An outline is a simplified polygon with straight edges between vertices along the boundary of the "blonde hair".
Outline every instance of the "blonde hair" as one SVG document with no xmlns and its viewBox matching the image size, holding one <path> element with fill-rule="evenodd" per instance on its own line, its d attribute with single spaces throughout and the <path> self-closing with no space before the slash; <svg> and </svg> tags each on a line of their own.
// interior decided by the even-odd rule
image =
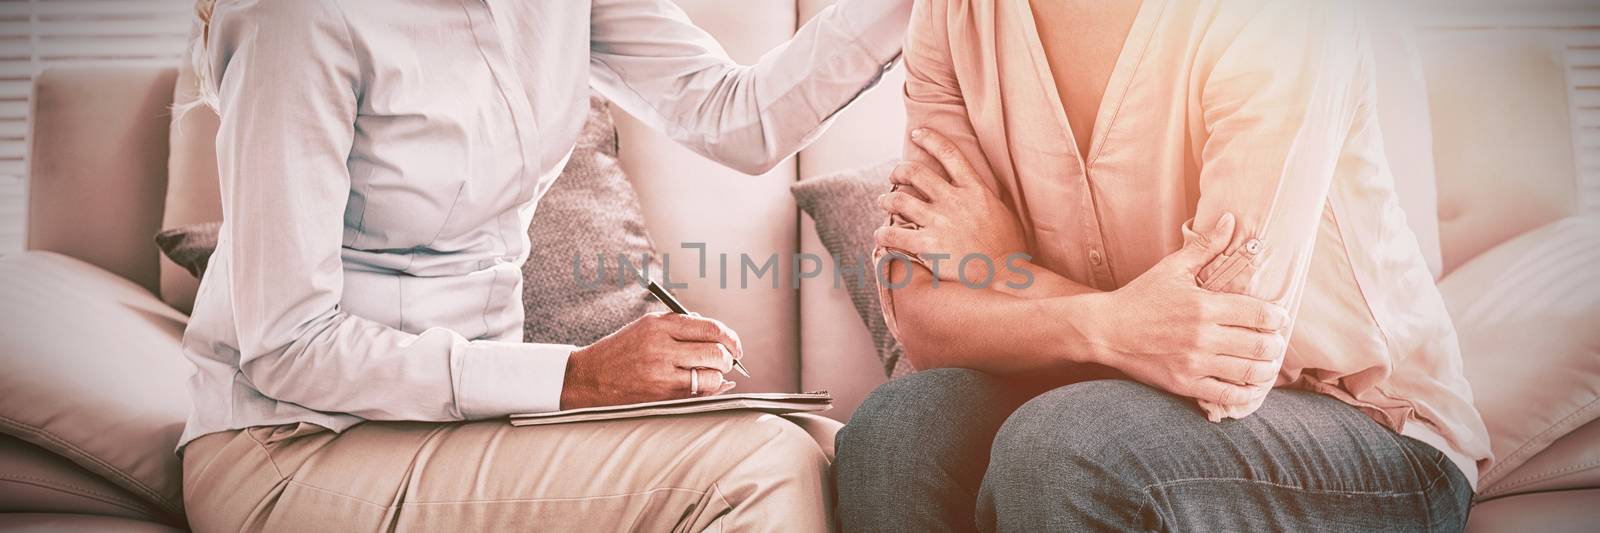
<svg viewBox="0 0 1600 533">
<path fill-rule="evenodd" d="M 196 108 L 204 106 L 218 112 L 218 98 L 212 83 L 213 74 L 207 52 L 210 24 L 216 0 L 195 0 L 195 21 L 193 26 L 191 39 L 185 56 L 188 62 L 185 66 L 192 69 L 194 74 L 193 80 L 195 85 L 192 92 L 193 97 L 185 101 L 175 103 L 174 108 L 179 117 Z"/>
</svg>

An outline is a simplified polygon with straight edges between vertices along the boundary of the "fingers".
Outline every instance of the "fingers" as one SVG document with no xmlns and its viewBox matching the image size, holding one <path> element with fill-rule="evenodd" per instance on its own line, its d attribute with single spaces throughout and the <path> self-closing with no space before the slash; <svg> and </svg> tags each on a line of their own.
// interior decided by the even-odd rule
<svg viewBox="0 0 1600 533">
<path fill-rule="evenodd" d="M 911 132 L 912 141 L 919 147 L 939 161 L 950 178 L 951 183 L 958 187 L 975 186 L 979 185 L 979 179 L 975 169 L 971 165 L 957 145 L 942 135 L 928 128 L 917 128 Z"/>
<path fill-rule="evenodd" d="M 703 396 L 719 394 L 725 390 L 730 382 L 725 381 L 723 374 L 714 370 L 701 368 L 699 369 L 691 369 L 683 373 L 683 383 L 682 390 L 690 396 Z"/>
<path fill-rule="evenodd" d="M 1222 405 L 1235 405 L 1245 403 L 1266 391 L 1266 387 L 1261 385 L 1244 385 L 1228 382 L 1211 377 L 1205 377 L 1192 382 L 1186 395 L 1196 399 Z"/>
<path fill-rule="evenodd" d="M 1275 380 L 1276 374 L 1279 367 L 1276 361 L 1249 359 L 1225 355 L 1212 355 L 1207 364 L 1211 369 L 1205 371 L 1208 377 L 1216 378 L 1222 381 L 1238 384 L 1258 385 L 1267 384 Z"/>
<path fill-rule="evenodd" d="M 1283 357 L 1286 349 L 1286 343 L 1280 335 L 1274 332 L 1264 332 L 1242 327 L 1223 326 L 1206 330 L 1200 343 L 1205 352 L 1259 361 L 1277 361 Z"/>
<path fill-rule="evenodd" d="M 891 183 L 897 186 L 910 186 L 931 200 L 936 201 L 949 196 L 953 187 L 946 179 L 919 163 L 913 162 L 903 162 L 894 169 L 890 176 Z"/>
<path fill-rule="evenodd" d="M 718 320 L 695 315 L 663 314 L 658 316 L 656 323 L 674 340 L 691 343 L 718 343 L 725 347 L 736 357 L 743 357 L 742 342 L 734 331 Z"/>
<path fill-rule="evenodd" d="M 934 211 L 932 205 L 905 192 L 895 191 L 879 196 L 877 202 L 878 206 L 891 214 L 899 215 L 914 224 L 921 226 L 928 226 L 933 225 Z"/>
<path fill-rule="evenodd" d="M 1178 266 L 1194 275 L 1198 276 L 1199 272 L 1216 257 L 1224 253 L 1232 235 L 1235 224 L 1235 217 L 1230 213 L 1225 213 L 1212 229 L 1199 233 L 1198 237 L 1186 243 L 1184 247 L 1170 256 L 1170 260 L 1178 261 Z"/>
<path fill-rule="evenodd" d="M 896 226 L 883 226 L 874 231 L 874 237 L 877 244 L 882 247 L 900 250 L 912 254 L 918 254 L 930 251 L 924 249 L 924 240 L 916 231 Z"/>
<path fill-rule="evenodd" d="M 680 343 L 673 348 L 672 360 L 675 366 L 681 369 L 703 369 L 712 370 L 722 373 L 730 372 L 732 368 L 733 358 L 730 352 L 718 344 L 702 342 Z"/>
<path fill-rule="evenodd" d="M 1288 327 L 1292 319 L 1287 310 L 1281 306 L 1252 297 L 1238 294 L 1213 292 L 1207 295 L 1211 302 L 1208 306 L 1207 318 L 1215 324 L 1238 327 L 1270 332 L 1280 331 Z"/>
<path fill-rule="evenodd" d="M 1200 234 L 1205 237 L 1204 249 L 1212 256 L 1219 255 L 1226 251 L 1228 245 L 1232 238 L 1236 221 L 1233 213 L 1224 213 L 1212 228 Z"/>
</svg>

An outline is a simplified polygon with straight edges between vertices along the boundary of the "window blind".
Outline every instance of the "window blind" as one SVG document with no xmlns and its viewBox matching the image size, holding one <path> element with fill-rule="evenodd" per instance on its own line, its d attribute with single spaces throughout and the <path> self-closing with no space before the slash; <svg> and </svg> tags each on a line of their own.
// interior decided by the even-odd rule
<svg viewBox="0 0 1600 533">
<path fill-rule="evenodd" d="M 33 77 L 45 68 L 70 67 L 175 65 L 185 47 L 193 15 L 193 2 L 189 0 L 0 0 L 0 254 L 17 251 L 23 247 L 25 218 L 27 119 Z"/>
</svg>

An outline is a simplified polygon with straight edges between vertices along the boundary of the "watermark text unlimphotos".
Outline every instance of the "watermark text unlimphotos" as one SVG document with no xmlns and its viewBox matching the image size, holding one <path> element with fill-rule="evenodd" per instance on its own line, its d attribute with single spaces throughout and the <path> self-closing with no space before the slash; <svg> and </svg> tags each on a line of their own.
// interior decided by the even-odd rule
<svg viewBox="0 0 1600 533">
<path fill-rule="evenodd" d="M 885 253 L 875 260 L 866 254 L 825 259 L 817 254 L 802 252 L 790 255 L 787 262 L 776 252 L 763 256 L 746 253 L 711 253 L 704 242 L 685 242 L 679 244 L 689 257 L 662 252 L 658 258 L 650 254 L 575 253 L 571 261 L 573 279 L 579 288 L 592 289 L 607 285 L 643 284 L 652 279 L 658 279 L 669 289 L 687 288 L 686 276 L 674 277 L 674 271 L 688 261 L 696 274 L 692 278 L 706 280 L 715 279 L 720 289 L 762 287 L 783 288 L 786 271 L 790 289 L 798 289 L 803 280 L 820 278 L 826 273 L 825 265 L 832 264 L 832 283 L 835 290 L 852 281 L 862 285 L 870 274 L 878 286 L 896 289 L 910 285 L 920 270 L 911 267 L 916 261 L 900 253 Z M 969 288 L 987 288 L 998 282 L 1018 291 L 1034 284 L 1034 275 L 1023 265 L 1033 257 L 1022 253 L 1011 254 L 998 261 L 985 254 L 965 254 L 956 259 L 952 254 L 931 253 L 920 255 L 920 262 L 932 274 L 931 286 L 939 287 L 944 269 L 954 268 L 959 282 Z M 890 266 L 897 261 L 902 262 L 906 275 L 890 280 Z M 660 278 L 653 277 L 653 268 L 659 268 Z"/>
</svg>

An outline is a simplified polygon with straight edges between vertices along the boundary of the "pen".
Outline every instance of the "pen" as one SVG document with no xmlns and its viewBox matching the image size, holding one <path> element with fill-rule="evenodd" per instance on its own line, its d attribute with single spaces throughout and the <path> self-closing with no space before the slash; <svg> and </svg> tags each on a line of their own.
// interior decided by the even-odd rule
<svg viewBox="0 0 1600 533">
<path fill-rule="evenodd" d="M 679 314 L 687 315 L 691 314 L 685 307 L 663 288 L 657 284 L 654 280 L 649 280 L 646 287 L 653 296 L 662 302 L 673 312 Z M 735 359 L 732 365 L 734 370 L 738 371 L 742 375 L 748 378 L 751 376 L 739 360 Z"/>
</svg>

